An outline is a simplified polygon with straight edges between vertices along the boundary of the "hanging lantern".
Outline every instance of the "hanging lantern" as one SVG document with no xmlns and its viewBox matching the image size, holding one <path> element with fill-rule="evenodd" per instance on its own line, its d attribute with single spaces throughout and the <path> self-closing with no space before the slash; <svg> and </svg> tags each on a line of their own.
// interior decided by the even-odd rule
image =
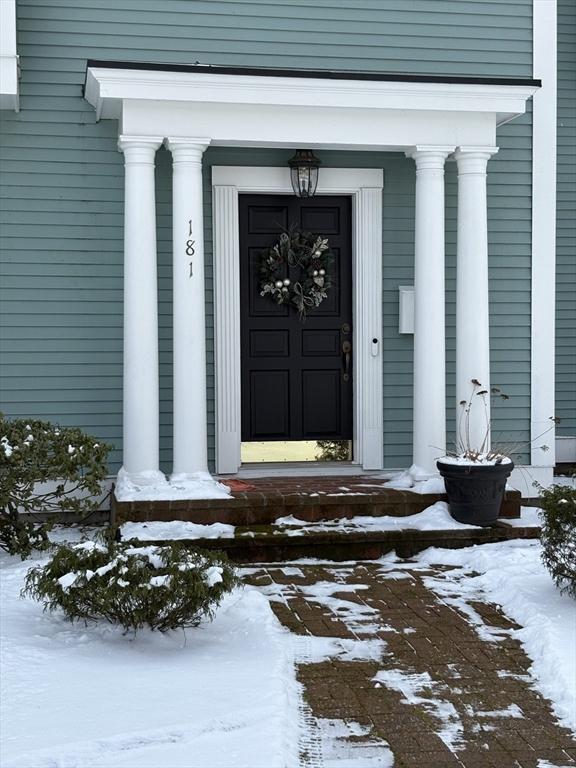
<svg viewBox="0 0 576 768">
<path fill-rule="evenodd" d="M 294 194 L 298 197 L 313 197 L 316 191 L 321 161 L 315 156 L 311 150 L 296 150 L 295 154 L 288 162 L 291 174 L 291 181 Z"/>
</svg>

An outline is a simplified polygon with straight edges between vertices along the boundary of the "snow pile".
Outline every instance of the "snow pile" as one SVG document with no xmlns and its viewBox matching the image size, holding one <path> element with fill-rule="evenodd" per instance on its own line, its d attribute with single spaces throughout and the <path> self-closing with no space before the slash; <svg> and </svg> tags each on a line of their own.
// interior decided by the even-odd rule
<svg viewBox="0 0 576 768">
<path fill-rule="evenodd" d="M 281 529 L 274 532 L 293 536 L 302 534 L 302 529 L 309 533 L 316 532 L 349 532 L 370 531 L 374 532 L 412 529 L 425 531 L 430 530 L 444 530 L 477 529 L 477 526 L 457 522 L 449 515 L 448 506 L 445 502 L 438 502 L 423 511 L 413 515 L 401 517 L 387 516 L 360 516 L 309 523 L 291 516 L 278 518 L 275 524 Z"/>
<path fill-rule="evenodd" d="M 289 633 L 280 626 L 265 597 L 252 587 L 226 596 L 212 623 L 184 633 L 143 632 L 135 637 L 103 623 L 73 626 L 57 615 L 44 613 L 40 604 L 18 597 L 26 570 L 46 560 L 39 557 L 25 563 L 2 556 L 1 625 L 2 675 L 0 700 L 3 742 L 0 753 L 2 768 L 47 768 L 56 766 L 112 768 L 238 768 L 296 768 L 299 764 L 298 746 L 300 689 L 294 673 L 294 654 Z"/>
<path fill-rule="evenodd" d="M 422 494 L 443 494 L 446 492 L 443 478 L 439 476 L 428 477 L 430 473 L 414 464 L 410 468 L 392 477 L 388 482 L 384 483 L 384 487 L 399 490 L 407 490 L 411 492 Z"/>
<path fill-rule="evenodd" d="M 232 498 L 228 487 L 216 481 L 209 473 L 201 472 L 190 475 L 174 475 L 167 481 L 136 485 L 123 468 L 118 473 L 115 489 L 115 497 L 119 502 L 127 501 L 176 500 L 180 499 L 189 500 L 226 499 Z"/>
<path fill-rule="evenodd" d="M 522 627 L 517 630 L 504 631 L 520 641 L 533 662 L 531 672 L 541 693 L 553 702 L 555 713 L 562 723 L 576 732 L 576 615 L 576 602 L 567 595 L 562 596 L 554 585 L 550 576 L 541 561 L 542 546 L 536 541 L 515 540 L 455 550 L 430 548 L 416 558 L 422 564 L 446 564 L 460 567 L 444 573 L 444 588 L 439 587 L 439 580 L 427 578 L 425 583 L 443 598 L 449 592 L 463 603 L 481 600 L 487 600 L 501 606 L 504 612 Z"/>
<path fill-rule="evenodd" d="M 136 539 L 140 541 L 164 541 L 196 539 L 233 538 L 236 527 L 228 524 L 216 523 L 204 525 L 181 521 L 157 522 L 153 521 L 144 523 L 125 523 L 120 527 L 122 540 Z"/>
</svg>

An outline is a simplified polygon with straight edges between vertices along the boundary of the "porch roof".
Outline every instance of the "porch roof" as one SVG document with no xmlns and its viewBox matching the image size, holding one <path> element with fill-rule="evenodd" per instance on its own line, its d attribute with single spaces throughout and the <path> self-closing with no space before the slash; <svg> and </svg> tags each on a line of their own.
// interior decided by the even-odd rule
<svg viewBox="0 0 576 768">
<path fill-rule="evenodd" d="M 384 148 L 402 150 L 418 144 L 495 144 L 495 127 L 524 113 L 527 101 L 540 86 L 540 81 L 531 79 L 459 77 L 360 72 L 295 70 L 139 63 L 90 60 L 86 70 L 85 97 L 95 108 L 98 118 L 117 118 L 122 120 L 122 131 L 142 134 L 187 135 L 193 119 L 196 135 L 210 137 L 212 144 L 246 146 L 299 146 L 367 149 Z"/>
</svg>

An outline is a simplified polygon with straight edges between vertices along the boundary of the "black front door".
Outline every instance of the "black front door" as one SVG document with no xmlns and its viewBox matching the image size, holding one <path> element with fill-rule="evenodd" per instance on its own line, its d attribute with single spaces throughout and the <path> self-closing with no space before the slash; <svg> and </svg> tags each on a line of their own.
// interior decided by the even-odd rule
<svg viewBox="0 0 576 768">
<path fill-rule="evenodd" d="M 242 436 L 242 442 L 263 441 L 352 440 L 352 380 L 351 199 L 346 197 L 319 197 L 308 199 L 263 195 L 240 195 L 239 211 L 241 278 Z M 330 268 L 332 286 L 321 305 L 309 311 L 303 323 L 294 307 L 275 304 L 269 295 L 261 296 L 259 267 L 263 251 L 276 243 L 280 234 L 292 227 L 327 237 L 333 257 Z M 293 281 L 299 277 L 295 267 L 295 274 L 289 274 Z"/>
</svg>

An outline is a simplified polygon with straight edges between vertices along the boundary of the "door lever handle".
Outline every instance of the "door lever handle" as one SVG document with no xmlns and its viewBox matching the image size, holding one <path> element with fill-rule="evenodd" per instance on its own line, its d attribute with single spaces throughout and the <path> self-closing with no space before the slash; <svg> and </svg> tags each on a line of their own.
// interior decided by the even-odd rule
<svg viewBox="0 0 576 768">
<path fill-rule="evenodd" d="M 344 356 L 344 367 L 343 380 L 348 382 L 349 378 L 349 374 L 351 358 L 351 351 L 352 347 L 350 341 L 344 341 L 342 344 L 342 352 Z"/>
</svg>

